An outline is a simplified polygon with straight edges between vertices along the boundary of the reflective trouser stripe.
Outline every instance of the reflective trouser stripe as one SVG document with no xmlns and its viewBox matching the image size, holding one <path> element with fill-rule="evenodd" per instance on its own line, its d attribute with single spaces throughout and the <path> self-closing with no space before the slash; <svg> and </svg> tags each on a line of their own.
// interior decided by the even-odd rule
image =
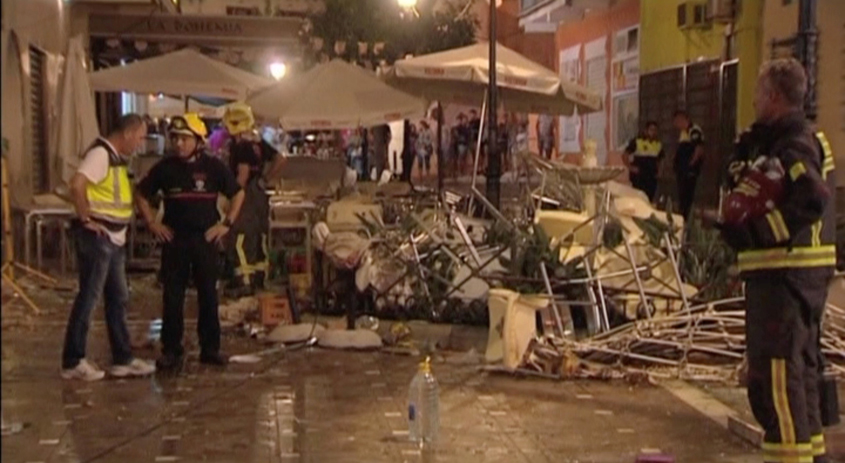
<svg viewBox="0 0 845 463">
<path fill-rule="evenodd" d="M 249 264 L 243 246 L 245 235 L 242 233 L 238 233 L 235 245 L 239 263 L 235 270 L 236 275 L 242 276 L 243 281 L 246 286 L 250 286 L 250 277 L 253 272 L 252 268 Z"/>
<path fill-rule="evenodd" d="M 813 463 L 813 452 L 811 444 L 781 444 L 763 443 L 763 461 L 766 463 Z"/>
<path fill-rule="evenodd" d="M 812 454 L 814 456 L 822 456 L 826 454 L 826 449 L 825 442 L 823 433 L 818 435 L 811 436 Z"/>
<path fill-rule="evenodd" d="M 796 438 L 792 413 L 790 409 L 789 400 L 787 393 L 787 385 L 786 362 L 784 359 L 771 359 L 772 395 L 773 401 L 778 421 L 778 425 L 780 434 L 781 446 L 796 444 Z"/>
</svg>

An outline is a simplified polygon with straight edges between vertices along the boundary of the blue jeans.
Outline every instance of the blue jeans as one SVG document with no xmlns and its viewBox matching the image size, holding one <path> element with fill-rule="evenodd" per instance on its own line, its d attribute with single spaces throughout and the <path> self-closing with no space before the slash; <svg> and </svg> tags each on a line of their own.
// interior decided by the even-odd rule
<svg viewBox="0 0 845 463">
<path fill-rule="evenodd" d="M 86 357 L 86 345 L 91 313 L 98 304 L 101 294 L 105 301 L 105 317 L 114 365 L 126 365 L 132 361 L 130 338 L 125 318 L 126 307 L 129 301 L 129 296 L 125 268 L 125 247 L 113 244 L 108 237 L 101 236 L 78 225 L 74 230 L 79 274 L 79 290 L 72 307 L 67 327 L 62 362 L 63 369 L 70 369 L 76 367 L 82 359 Z"/>
</svg>

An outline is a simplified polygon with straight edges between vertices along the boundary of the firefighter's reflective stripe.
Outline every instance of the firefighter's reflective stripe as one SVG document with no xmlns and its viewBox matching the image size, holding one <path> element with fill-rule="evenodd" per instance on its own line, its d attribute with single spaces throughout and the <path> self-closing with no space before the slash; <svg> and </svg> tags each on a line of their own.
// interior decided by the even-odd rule
<svg viewBox="0 0 845 463">
<path fill-rule="evenodd" d="M 790 168 L 789 173 L 790 177 L 793 182 L 797 180 L 800 176 L 806 174 L 806 168 L 803 162 L 797 162 Z"/>
<path fill-rule="evenodd" d="M 234 271 L 235 275 L 241 276 L 245 285 L 250 285 L 250 276 L 254 273 L 252 268 L 249 264 L 243 247 L 245 236 L 242 232 L 237 237 L 235 246 L 238 258 L 238 263 Z"/>
<path fill-rule="evenodd" d="M 780 435 L 780 446 L 787 445 L 796 444 L 796 436 L 794 427 L 794 423 L 790 407 L 787 392 L 787 380 L 786 363 L 785 359 L 771 359 L 772 395 L 775 409 L 777 416 Z"/>
<path fill-rule="evenodd" d="M 804 268 L 834 266 L 836 262 L 836 252 L 835 245 L 795 247 L 790 249 L 783 247 L 770 249 L 746 251 L 739 253 L 737 260 L 739 271 L 747 271 L 786 268 Z"/>
<path fill-rule="evenodd" d="M 90 207 L 92 217 L 99 218 L 110 222 L 121 223 L 128 223 L 133 215 L 132 190 L 127 167 L 123 165 L 111 165 L 106 176 L 101 182 L 94 184 L 89 184 L 86 190 L 86 194 Z"/>
<path fill-rule="evenodd" d="M 813 456 L 822 456 L 826 454 L 826 447 L 823 433 L 811 436 L 811 440 L 812 452 Z"/>
<path fill-rule="evenodd" d="M 821 232 L 823 225 L 822 221 L 818 221 L 811 226 L 811 247 L 821 247 Z"/>
<path fill-rule="evenodd" d="M 763 443 L 763 461 L 766 463 L 813 463 L 813 452 L 811 444 L 781 444 Z"/>
<path fill-rule="evenodd" d="M 822 176 L 825 180 L 828 174 L 835 169 L 835 163 L 834 158 L 830 144 L 823 132 L 820 131 L 815 134 L 822 148 L 823 154 Z"/>
<path fill-rule="evenodd" d="M 636 151 L 633 156 L 642 157 L 658 157 L 662 149 L 662 143 L 657 140 L 651 140 L 640 138 L 636 138 Z"/>
<path fill-rule="evenodd" d="M 779 243 L 788 241 L 790 234 L 782 215 L 778 210 L 774 210 L 766 215 L 766 218 L 775 240 Z"/>
</svg>

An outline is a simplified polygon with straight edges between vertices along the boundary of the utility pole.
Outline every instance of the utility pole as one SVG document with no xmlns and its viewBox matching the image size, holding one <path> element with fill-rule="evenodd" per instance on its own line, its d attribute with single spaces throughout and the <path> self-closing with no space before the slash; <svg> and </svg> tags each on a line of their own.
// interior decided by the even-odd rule
<svg viewBox="0 0 845 463">
<path fill-rule="evenodd" d="M 489 62 L 487 112 L 487 158 L 486 181 L 486 196 L 489 202 L 496 208 L 500 208 L 501 187 L 500 183 L 501 173 L 501 155 L 498 150 L 497 129 L 498 124 L 497 115 L 498 111 L 497 96 L 497 59 L 496 55 L 497 19 L 497 9 L 496 0 L 489 0 Z"/>
<path fill-rule="evenodd" d="M 815 121 L 818 113 L 817 98 L 818 56 L 817 2 L 818 0 L 800 0 L 799 9 L 799 22 L 797 38 L 797 54 L 805 69 L 807 76 L 807 90 L 805 98 L 805 112 L 808 119 Z"/>
</svg>

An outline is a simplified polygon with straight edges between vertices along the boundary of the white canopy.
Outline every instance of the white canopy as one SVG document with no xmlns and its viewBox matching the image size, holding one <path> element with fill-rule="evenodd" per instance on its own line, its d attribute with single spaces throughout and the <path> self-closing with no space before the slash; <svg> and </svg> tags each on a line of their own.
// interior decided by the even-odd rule
<svg viewBox="0 0 845 463">
<path fill-rule="evenodd" d="M 385 77 L 393 86 L 433 101 L 481 106 L 488 82 L 489 58 L 489 42 L 480 42 L 469 46 L 397 61 Z M 590 89 L 574 83 L 562 81 L 556 73 L 497 43 L 497 81 L 503 105 L 510 110 L 534 113 L 571 115 L 577 106 L 579 115 L 602 109 L 602 98 Z"/>
<path fill-rule="evenodd" d="M 115 67 L 95 72 L 90 74 L 91 86 L 96 91 L 123 91 L 139 93 L 159 93 L 190 96 L 203 96 L 239 100 L 245 99 L 249 94 L 271 84 L 272 80 L 228 65 L 191 49 L 183 49 L 175 52 L 134 62 L 125 66 Z"/>
<path fill-rule="evenodd" d="M 279 119 L 284 130 L 334 130 L 373 126 L 389 122 L 422 116 L 427 108 L 424 101 L 395 89 L 378 79 L 375 74 L 352 64 L 336 59 L 324 64 L 319 65 L 303 74 L 288 78 L 250 97 L 247 102 L 258 117 Z"/>
<path fill-rule="evenodd" d="M 60 163 L 60 170 L 63 182 L 68 182 L 78 167 L 81 155 L 88 146 L 100 135 L 97 120 L 96 108 L 92 91 L 90 87 L 85 68 L 85 55 L 82 36 L 76 36 L 70 40 L 64 70 L 61 89 L 61 103 L 56 144 L 57 156 Z"/>
</svg>

